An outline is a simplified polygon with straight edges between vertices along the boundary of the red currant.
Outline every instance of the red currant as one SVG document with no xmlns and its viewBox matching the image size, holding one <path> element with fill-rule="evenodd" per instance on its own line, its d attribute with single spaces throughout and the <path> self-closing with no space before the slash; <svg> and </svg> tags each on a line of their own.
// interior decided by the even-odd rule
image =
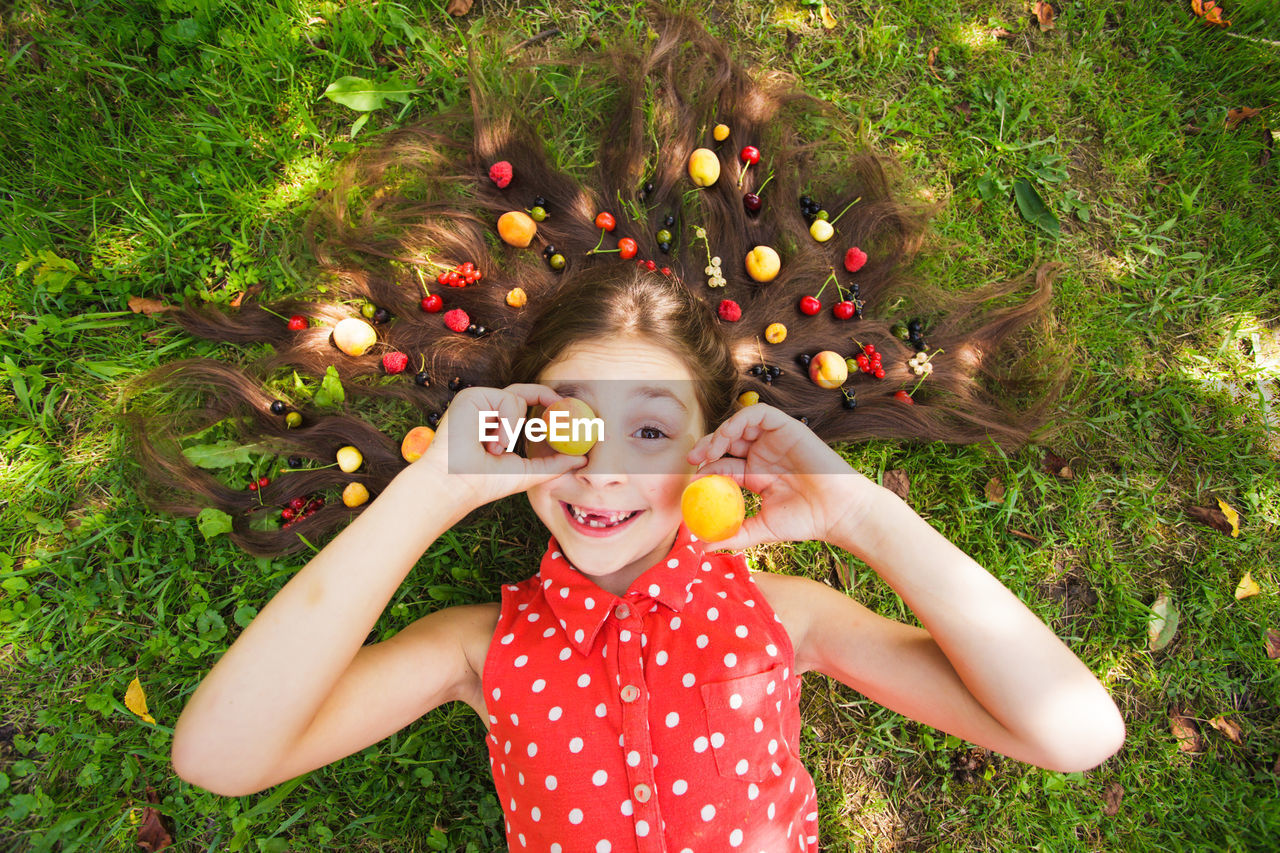
<svg viewBox="0 0 1280 853">
<path fill-rule="evenodd" d="M 306 317 L 302 315 L 293 315 L 289 318 L 287 326 L 290 331 L 301 331 L 306 329 L 309 325 Z"/>
<path fill-rule="evenodd" d="M 295 497 L 288 502 L 288 507 L 295 512 L 301 511 L 305 506 L 306 502 L 303 497 Z"/>
<path fill-rule="evenodd" d="M 884 369 L 880 367 L 876 367 L 873 371 L 873 375 L 878 379 L 884 379 L 886 375 Z"/>
<path fill-rule="evenodd" d="M 269 478 L 265 476 L 261 476 L 257 482 L 258 488 L 264 488 L 268 486 L 270 482 Z"/>
<path fill-rule="evenodd" d="M 869 361 L 865 355 L 859 354 L 855 360 L 859 368 L 859 370 L 865 373 L 870 371 L 870 366 Z"/>
<path fill-rule="evenodd" d="M 804 296 L 800 301 L 798 306 L 800 311 L 805 314 L 811 316 L 815 315 L 820 312 L 822 307 L 820 302 L 815 296 Z"/>
<path fill-rule="evenodd" d="M 296 512 L 291 508 L 287 507 L 281 510 L 281 520 L 288 521 L 294 518 Z"/>
</svg>

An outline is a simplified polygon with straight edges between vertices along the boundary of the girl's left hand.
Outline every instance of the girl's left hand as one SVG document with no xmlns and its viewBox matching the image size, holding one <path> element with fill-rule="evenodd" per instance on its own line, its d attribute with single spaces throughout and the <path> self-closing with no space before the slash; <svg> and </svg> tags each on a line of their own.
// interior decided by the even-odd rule
<svg viewBox="0 0 1280 853">
<path fill-rule="evenodd" d="M 704 436 L 692 447 L 687 457 L 688 463 L 701 466 L 698 475 L 724 474 L 761 498 L 760 512 L 746 519 L 741 529 L 733 536 L 715 544 L 718 549 L 736 550 L 767 542 L 829 540 L 838 527 L 857 523 L 879 487 L 855 470 L 804 424 L 776 408 L 759 402 L 739 410 L 712 433 Z"/>
</svg>

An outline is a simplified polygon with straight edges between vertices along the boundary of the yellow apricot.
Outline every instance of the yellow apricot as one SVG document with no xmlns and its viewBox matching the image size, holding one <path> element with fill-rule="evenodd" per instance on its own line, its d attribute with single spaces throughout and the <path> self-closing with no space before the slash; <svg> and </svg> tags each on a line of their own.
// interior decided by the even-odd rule
<svg viewBox="0 0 1280 853">
<path fill-rule="evenodd" d="M 738 398 L 738 403 L 744 407 L 756 404 L 760 399 L 759 393 L 755 391 L 745 391 Z"/>
<path fill-rule="evenodd" d="M 772 344 L 777 344 L 782 342 L 786 339 L 787 331 L 786 326 L 778 321 L 769 325 L 765 331 L 765 337 L 766 341 Z"/>
<path fill-rule="evenodd" d="M 684 522 L 695 536 L 709 542 L 721 541 L 734 535 L 740 529 L 745 517 L 745 502 L 740 488 L 734 480 L 725 475 L 708 475 L 691 482 L 684 490 L 681 497 L 681 508 Z"/>
<path fill-rule="evenodd" d="M 367 502 L 370 496 L 367 488 L 364 484 L 357 482 L 351 482 L 344 489 L 342 493 L 342 500 L 345 506 L 352 508 L 360 506 Z"/>
<path fill-rule="evenodd" d="M 520 248 L 528 247 L 536 234 L 537 228 L 535 221 L 527 214 L 521 211 L 508 211 L 499 218 L 497 228 L 500 236 L 507 244 Z"/>
</svg>

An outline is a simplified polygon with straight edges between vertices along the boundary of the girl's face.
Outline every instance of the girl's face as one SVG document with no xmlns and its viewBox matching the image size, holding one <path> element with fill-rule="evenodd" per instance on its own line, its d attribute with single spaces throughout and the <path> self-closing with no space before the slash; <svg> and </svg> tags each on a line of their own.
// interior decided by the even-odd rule
<svg viewBox="0 0 1280 853">
<path fill-rule="evenodd" d="M 532 508 L 554 536 L 570 563 L 606 590 L 620 596 L 638 576 L 665 556 L 672 546 L 681 520 L 680 495 L 697 471 L 684 458 L 705 429 L 704 419 L 694 394 L 693 376 L 679 360 L 643 338 L 628 337 L 606 343 L 580 342 L 569 347 L 540 373 L 537 381 L 564 396 L 584 400 L 604 423 L 603 438 L 587 453 L 588 464 L 527 490 Z M 528 444 L 531 457 L 552 452 L 543 441 Z"/>
</svg>

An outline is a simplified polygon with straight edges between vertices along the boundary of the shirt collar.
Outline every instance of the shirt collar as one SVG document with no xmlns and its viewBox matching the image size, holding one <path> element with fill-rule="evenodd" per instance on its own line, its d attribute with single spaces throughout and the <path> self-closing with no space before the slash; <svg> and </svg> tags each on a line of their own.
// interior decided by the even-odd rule
<svg viewBox="0 0 1280 853">
<path fill-rule="evenodd" d="M 666 556 L 639 576 L 620 598 L 602 589 L 587 576 L 576 570 L 563 554 L 553 535 L 541 560 L 539 575 L 543 592 L 553 614 L 560 622 L 572 644 L 584 655 L 589 652 L 602 625 L 614 612 L 617 605 L 625 602 L 638 614 L 647 613 L 655 600 L 678 613 L 685 605 L 689 589 L 701 564 L 705 545 L 681 522 L 671 549 Z"/>
</svg>

